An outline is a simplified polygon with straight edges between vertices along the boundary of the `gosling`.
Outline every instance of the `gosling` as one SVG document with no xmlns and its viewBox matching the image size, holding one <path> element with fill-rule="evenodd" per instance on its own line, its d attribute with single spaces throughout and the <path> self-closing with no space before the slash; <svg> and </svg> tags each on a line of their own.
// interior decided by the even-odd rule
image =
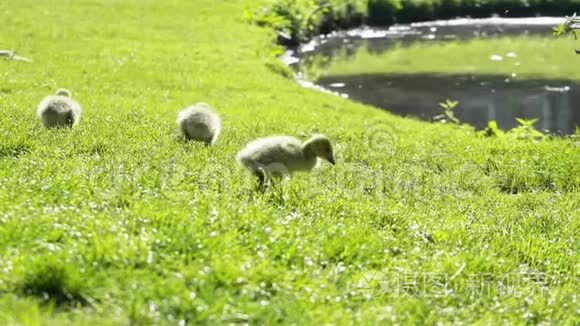
<svg viewBox="0 0 580 326">
<path fill-rule="evenodd" d="M 252 172 L 258 178 L 259 188 L 263 188 L 266 177 L 269 176 L 288 178 L 295 172 L 313 170 L 318 164 L 318 159 L 324 159 L 334 165 L 336 164 L 331 143 L 329 139 L 323 135 L 316 135 L 303 143 L 294 137 L 286 136 L 277 136 L 258 139 L 248 143 L 246 147 L 238 153 L 237 160 L 240 164 Z"/>
<path fill-rule="evenodd" d="M 66 89 L 58 89 L 55 96 L 48 96 L 43 99 L 39 105 L 37 111 L 39 117 L 42 121 L 43 125 L 48 128 L 63 127 L 71 127 L 79 123 L 82 111 L 81 106 L 76 101 L 71 98 L 71 92 Z"/>
<path fill-rule="evenodd" d="M 221 131 L 221 120 L 217 113 L 213 111 L 209 105 L 205 103 L 199 103 L 194 105 L 190 106 L 179 112 L 177 119 L 178 130 L 181 136 L 188 140 L 193 140 L 203 142 L 207 145 L 215 144 Z"/>
</svg>

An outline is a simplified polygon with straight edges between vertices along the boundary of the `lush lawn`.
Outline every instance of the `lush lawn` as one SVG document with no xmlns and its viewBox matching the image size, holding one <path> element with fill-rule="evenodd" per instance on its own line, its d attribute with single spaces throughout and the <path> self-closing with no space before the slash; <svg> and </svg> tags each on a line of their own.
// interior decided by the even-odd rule
<svg viewBox="0 0 580 326">
<path fill-rule="evenodd" d="M 466 41 L 439 42 L 435 43 L 424 42 L 407 46 L 400 45 L 381 54 L 370 53 L 365 46 L 360 47 L 355 55 L 333 58 L 319 71 L 320 75 L 337 76 L 382 73 L 393 73 L 406 74 L 419 73 L 466 74 L 482 74 L 511 76 L 515 74 L 516 78 L 524 78 L 571 79 L 580 80 L 580 58 L 573 56 L 574 41 L 568 38 L 520 37 L 507 37 L 491 39 L 477 39 Z"/>
<path fill-rule="evenodd" d="M 128 323 L 155 324 L 247 322 L 253 324 L 282 322 L 301 324 L 498 322 L 572 324 L 578 321 L 580 199 L 580 148 L 572 139 L 535 142 L 480 138 L 470 129 L 407 120 L 332 96 L 306 90 L 275 72 L 276 62 L 271 56 L 272 32 L 244 23 L 241 16 L 247 1 L 157 1 L 131 0 L 71 1 L 5 0 L 0 2 L 1 45 L 33 58 L 33 64 L 0 61 L 0 289 L 0 324 Z M 273 134 L 307 135 L 322 131 L 335 141 L 338 166 L 324 165 L 310 176 L 300 176 L 266 194 L 253 193 L 251 177 L 239 169 L 234 160 L 237 151 L 253 138 Z M 215 106 L 222 115 L 225 129 L 216 147 L 178 142 L 173 123 L 178 109 L 201 99 Z M 35 116 L 35 105 L 58 87 L 68 87 L 86 110 L 80 125 L 72 130 L 45 131 Z M 413 292 L 415 277 L 420 289 L 406 296 L 403 290 Z M 401 281 L 396 291 L 390 286 L 395 279 Z"/>
</svg>

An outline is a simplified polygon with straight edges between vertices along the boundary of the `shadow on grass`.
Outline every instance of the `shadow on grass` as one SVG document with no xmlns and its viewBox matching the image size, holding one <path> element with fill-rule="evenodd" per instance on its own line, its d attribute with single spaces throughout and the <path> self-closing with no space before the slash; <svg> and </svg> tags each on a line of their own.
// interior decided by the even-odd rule
<svg viewBox="0 0 580 326">
<path fill-rule="evenodd" d="M 32 265 L 30 269 L 25 275 L 18 286 L 20 292 L 24 295 L 37 297 L 46 303 L 52 303 L 61 308 L 80 306 L 90 306 L 89 302 L 83 294 L 83 284 L 79 277 L 63 264 L 53 261 L 39 261 Z"/>
<path fill-rule="evenodd" d="M 3 158 L 8 157 L 17 158 L 30 152 L 30 147 L 28 144 L 20 143 L 18 144 L 13 144 L 0 146 L 0 159 Z"/>
</svg>

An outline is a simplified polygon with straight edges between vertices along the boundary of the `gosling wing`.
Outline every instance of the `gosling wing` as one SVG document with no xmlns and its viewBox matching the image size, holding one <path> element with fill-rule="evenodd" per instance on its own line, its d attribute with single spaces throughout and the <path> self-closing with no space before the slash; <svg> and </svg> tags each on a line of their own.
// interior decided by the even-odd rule
<svg viewBox="0 0 580 326">
<path fill-rule="evenodd" d="M 292 137 L 278 136 L 280 137 L 270 137 L 256 140 L 248 145 L 248 150 L 252 152 L 253 160 L 258 163 L 266 165 L 273 163 L 283 163 L 296 159 L 297 156 L 300 156 L 302 151 L 300 142 Z"/>
</svg>

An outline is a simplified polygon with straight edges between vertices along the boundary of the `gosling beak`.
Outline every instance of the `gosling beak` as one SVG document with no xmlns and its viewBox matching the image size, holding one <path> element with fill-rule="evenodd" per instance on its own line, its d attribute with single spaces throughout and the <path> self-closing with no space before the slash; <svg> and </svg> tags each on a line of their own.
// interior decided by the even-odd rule
<svg viewBox="0 0 580 326">
<path fill-rule="evenodd" d="M 329 162 L 333 165 L 336 165 L 336 162 L 332 154 L 330 154 L 327 158 L 328 162 Z"/>
</svg>

